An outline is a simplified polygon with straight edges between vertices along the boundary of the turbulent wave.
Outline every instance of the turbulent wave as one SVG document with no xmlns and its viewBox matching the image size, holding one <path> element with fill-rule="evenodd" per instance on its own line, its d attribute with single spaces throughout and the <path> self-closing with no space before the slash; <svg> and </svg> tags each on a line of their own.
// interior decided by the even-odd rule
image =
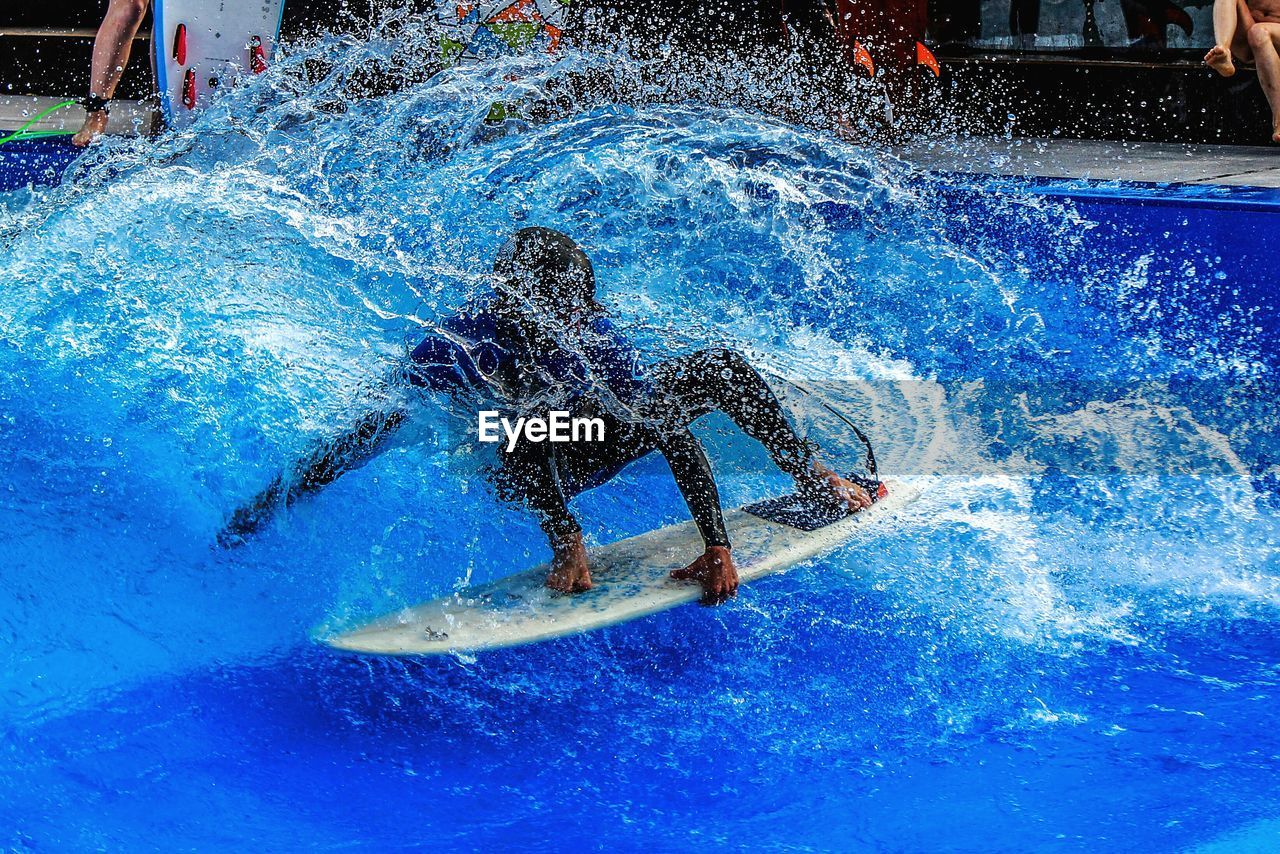
<svg viewBox="0 0 1280 854">
<path fill-rule="evenodd" d="M 763 368 L 802 382 L 857 417 L 876 441 L 884 471 L 931 484 L 909 524 L 877 533 L 789 578 L 755 586 L 724 614 L 691 613 L 567 644 L 618 697 L 653 700 L 635 730 L 664 727 L 677 747 L 701 737 L 678 721 L 689 704 L 732 730 L 750 715 L 837 704 L 849 717 L 814 721 L 787 750 L 821 742 L 865 752 L 870 744 L 926 745 L 1089 717 L 1079 697 L 1050 685 L 1088 654 L 1153 645 L 1208 620 L 1275 619 L 1276 522 L 1259 484 L 1272 442 L 1256 347 L 1247 334 L 1209 341 L 1192 301 L 1164 300 L 1155 319 L 1145 293 L 1173 257 L 1106 255 L 1091 242 L 1095 225 L 1069 202 L 916 175 L 881 149 L 855 145 L 691 93 L 653 93 L 624 60 L 576 56 L 455 69 L 389 93 L 356 98 L 354 72 L 403 45 L 330 39 L 297 51 L 270 73 L 227 94 L 189 131 L 141 142 L 111 142 L 84 158 L 65 187 L 10 200 L 0 215 L 0 434 L 4 665 L 3 703 L 6 725 L 31 726 L 153 679 L 295 658 L 315 624 L 337 625 L 543 560 L 546 550 L 531 519 L 493 499 L 442 400 L 412 398 L 418 422 L 380 458 L 288 512 L 257 541 L 227 553 L 211 546 L 222 519 L 282 467 L 369 407 L 368 393 L 440 319 L 486 289 L 493 254 L 513 228 L 534 223 L 568 231 L 594 257 L 604 300 L 653 358 L 712 343 L 739 347 Z M 496 713 L 515 696 L 581 696 L 582 665 L 547 669 L 550 653 L 534 651 L 509 671 L 473 662 L 470 678 L 377 664 L 378 692 L 445 719 Z M 660 464 L 643 463 L 579 503 L 591 538 L 604 541 L 682 518 L 683 509 Z M 631 657 L 689 654 L 681 629 L 721 638 L 723 655 L 693 668 L 691 685 L 659 689 L 626 666 Z M 706 432 L 732 501 L 772 483 L 752 450 L 713 421 Z M 309 654 L 305 667 L 355 719 L 383 713 L 351 695 L 354 668 Z M 853 643 L 863 670 L 844 679 L 827 666 Z M 774 677 L 788 668 L 811 675 L 792 697 Z M 1212 261 L 1194 273 L 1204 288 L 1217 287 Z M 485 121 L 499 101 L 509 117 Z"/>
</svg>

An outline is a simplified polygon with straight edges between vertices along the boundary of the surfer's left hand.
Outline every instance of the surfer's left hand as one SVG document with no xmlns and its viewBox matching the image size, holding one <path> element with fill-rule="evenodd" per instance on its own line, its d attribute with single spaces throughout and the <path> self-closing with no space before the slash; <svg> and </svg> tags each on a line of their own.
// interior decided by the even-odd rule
<svg viewBox="0 0 1280 854">
<path fill-rule="evenodd" d="M 707 547 L 703 555 L 686 567 L 671 572 L 671 577 L 678 580 L 697 580 L 703 588 L 702 604 L 707 605 L 718 605 L 735 596 L 739 585 L 739 577 L 728 548 L 717 546 Z"/>
</svg>

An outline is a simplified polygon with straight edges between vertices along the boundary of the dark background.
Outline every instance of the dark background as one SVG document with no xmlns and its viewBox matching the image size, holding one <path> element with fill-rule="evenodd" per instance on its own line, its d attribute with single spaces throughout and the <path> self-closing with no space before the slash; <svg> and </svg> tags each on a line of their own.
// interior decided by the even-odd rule
<svg viewBox="0 0 1280 854">
<path fill-rule="evenodd" d="M 963 117 L 961 128 L 975 133 L 1195 142 L 1268 143 L 1270 114 L 1253 72 L 1245 70 L 1227 82 L 1199 64 L 1201 49 L 1172 49 L 1140 42 L 1049 49 L 1042 44 L 1016 49 L 978 41 L 970 23 L 978 6 L 975 0 L 932 0 L 929 4 L 931 31 L 926 37 L 943 63 L 943 79 L 913 81 L 934 90 L 929 109 Z M 629 31 L 642 47 L 674 41 L 685 50 L 710 54 L 779 43 L 779 0 L 649 0 L 590 0 L 584 5 L 592 17 L 594 33 Z M 39 94 L 78 97 L 85 95 L 92 44 L 89 38 L 0 36 L 0 94 Z M 297 39 L 327 28 L 360 31 L 376 19 L 381 0 L 293 0 L 286 7 L 284 36 Z M 49 0 L 36 4 L 11 4 L 0 12 L 0 29 L 16 27 L 97 28 L 107 3 Z M 147 47 L 138 43 L 118 97 L 142 98 L 151 84 Z M 936 123 L 926 114 L 910 126 L 925 129 Z M 420 11 L 431 11 L 433 0 L 413 0 Z M 901 115 L 910 114 L 914 98 L 898 106 Z"/>
<path fill-rule="evenodd" d="M 97 27 L 107 7 L 105 0 L 44 0 L 38 3 L 22 3 L 20 8 L 7 8 L 0 11 L 0 26 L 43 27 Z M 286 15 L 293 23 L 335 19 L 342 12 L 368 17 L 374 4 L 371 0 L 296 0 L 286 5 Z M 11 7 L 19 4 L 9 3 Z"/>
<path fill-rule="evenodd" d="M 85 93 L 91 58 L 92 39 L 86 38 L 23 36 L 0 36 L 0 93 L 52 95 L 81 98 Z M 0 28 L 48 28 L 56 30 L 97 29 L 107 8 L 106 0 L 49 0 L 39 3 L 8 3 L 9 8 L 0 9 Z M 356 29 L 376 18 L 378 0 L 295 0 L 286 4 L 284 31 L 295 38 L 326 28 Z M 149 49 L 138 41 L 117 96 L 124 99 L 144 98 L 150 85 Z M 140 32 L 150 34 L 151 23 L 149 14 Z"/>
</svg>

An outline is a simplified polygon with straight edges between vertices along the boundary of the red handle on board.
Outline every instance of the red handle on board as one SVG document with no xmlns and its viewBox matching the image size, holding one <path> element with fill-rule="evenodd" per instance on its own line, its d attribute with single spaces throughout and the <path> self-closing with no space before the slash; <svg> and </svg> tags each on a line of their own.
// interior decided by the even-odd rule
<svg viewBox="0 0 1280 854">
<path fill-rule="evenodd" d="M 255 35 L 251 39 L 249 44 L 250 52 L 250 67 L 253 73 L 258 74 L 265 72 L 267 69 L 267 61 L 265 55 L 265 50 L 261 38 Z"/>
<path fill-rule="evenodd" d="M 187 47 L 187 29 L 185 24 L 178 24 L 175 33 L 173 43 L 173 59 L 180 65 L 186 65 Z"/>
<path fill-rule="evenodd" d="M 194 109 L 197 101 L 196 82 L 196 77 L 193 69 L 187 69 L 184 75 L 181 100 L 183 105 L 188 109 Z"/>
</svg>

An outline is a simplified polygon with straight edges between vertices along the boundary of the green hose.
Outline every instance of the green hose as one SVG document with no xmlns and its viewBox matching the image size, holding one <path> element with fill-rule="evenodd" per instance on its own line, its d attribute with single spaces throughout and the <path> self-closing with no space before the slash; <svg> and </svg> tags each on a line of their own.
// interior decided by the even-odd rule
<svg viewBox="0 0 1280 854">
<path fill-rule="evenodd" d="M 16 131 L 9 135 L 0 139 L 0 145 L 19 140 L 43 138 L 68 135 L 73 135 L 76 131 L 54 130 L 45 130 L 29 131 L 28 129 L 43 119 L 56 111 L 76 104 L 75 100 L 67 100 L 45 110 L 37 115 Z"/>
</svg>

